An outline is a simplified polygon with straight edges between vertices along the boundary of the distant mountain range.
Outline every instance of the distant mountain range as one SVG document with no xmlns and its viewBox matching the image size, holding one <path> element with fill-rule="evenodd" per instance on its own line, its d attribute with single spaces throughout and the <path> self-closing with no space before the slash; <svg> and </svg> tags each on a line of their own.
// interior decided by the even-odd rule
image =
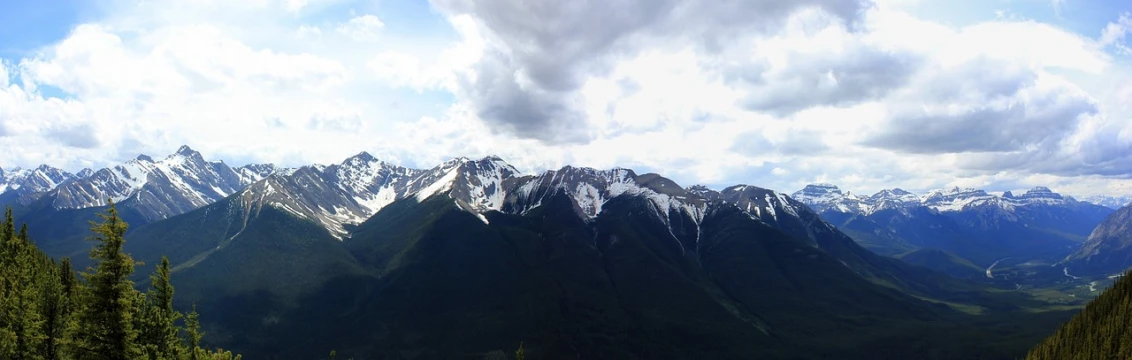
<svg viewBox="0 0 1132 360">
<path fill-rule="evenodd" d="M 1082 201 L 1111 208 L 1112 209 L 1119 209 L 1132 203 L 1132 195 L 1118 196 L 1097 195 L 1081 198 Z"/>
<path fill-rule="evenodd" d="M 212 203 L 278 171 L 273 165 L 251 165 L 235 168 L 230 167 L 222 162 L 211 162 L 204 160 L 200 153 L 183 145 L 177 152 L 159 160 L 143 155 L 120 165 L 95 171 L 85 169 L 76 176 L 45 165 L 29 172 L 16 172 L 6 180 L 9 191 L 18 191 L 17 203 L 27 206 L 44 198 L 45 204 L 56 210 L 88 208 L 106 206 L 108 198 L 120 203 L 132 200 L 131 206 L 150 221 L 166 218 Z"/>
<path fill-rule="evenodd" d="M 809 185 L 791 195 L 817 211 L 822 212 L 831 210 L 844 213 L 856 213 L 868 215 L 878 211 L 923 206 L 942 212 L 956 212 L 980 207 L 991 206 L 1009 210 L 1029 206 L 1069 206 L 1082 203 L 1104 206 L 1109 203 L 1118 202 L 1123 198 L 1098 196 L 1088 198 L 1096 201 L 1079 201 L 1071 197 L 1056 193 L 1046 187 L 1038 186 L 1021 195 L 1015 195 L 1008 191 L 1001 196 L 990 194 L 983 190 L 968 188 L 964 189 L 958 188 L 934 190 L 922 195 L 918 195 L 898 188 L 882 190 L 870 196 L 857 195 L 851 192 L 842 192 L 836 185 L 825 183 Z"/>
<path fill-rule="evenodd" d="M 16 213 L 28 222 L 37 238 L 48 239 L 40 248 L 52 254 L 70 256 L 81 255 L 90 245 L 83 242 L 88 221 L 97 218 L 93 215 L 106 207 L 108 200 L 115 201 L 125 217 L 135 226 L 160 220 L 211 204 L 273 174 L 284 174 L 292 170 L 277 168 L 273 165 L 250 165 L 232 168 L 220 161 L 206 161 L 199 152 L 183 145 L 173 154 L 159 160 L 143 155 L 119 165 L 94 171 L 86 169 L 76 175 L 44 165 L 32 171 L 5 171 L 4 176 L 4 192 L 0 194 L 0 205 L 16 206 Z"/>
<path fill-rule="evenodd" d="M 920 195 L 899 189 L 883 190 L 871 196 L 864 196 L 842 191 L 832 184 L 814 184 L 794 193 L 792 197 L 797 198 L 867 247 L 881 254 L 897 256 L 919 249 L 934 249 L 948 252 L 977 265 L 985 266 L 1004 258 L 1041 258 L 1055 261 L 1074 251 L 1113 209 L 1082 201 L 1056 193 L 1045 187 L 1036 187 L 1019 196 L 1006 191 L 1001 197 L 978 189 L 954 189 L 936 190 Z"/>
</svg>

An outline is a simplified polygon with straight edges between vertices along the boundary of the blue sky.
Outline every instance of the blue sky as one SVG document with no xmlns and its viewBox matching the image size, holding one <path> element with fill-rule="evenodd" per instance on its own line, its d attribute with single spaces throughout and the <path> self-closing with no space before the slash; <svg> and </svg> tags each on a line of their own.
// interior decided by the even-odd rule
<svg viewBox="0 0 1132 360">
<path fill-rule="evenodd" d="M 500 155 L 525 172 L 539 172 L 568 164 L 604 168 L 620 166 L 662 173 L 684 184 L 753 184 L 790 192 L 812 182 L 831 182 L 862 193 L 895 187 L 917 190 L 959 186 L 1005 191 L 1043 185 L 1072 194 L 1132 194 L 1132 1 L 1006 0 L 962 1 L 884 0 L 853 2 L 838 0 L 786 1 L 622 0 L 583 3 L 509 0 L 261 0 L 236 2 L 167 0 L 22 1 L 0 0 L 0 150 L 13 155 L 0 160 L 0 167 L 52 165 L 71 171 L 108 166 L 141 154 L 167 154 L 184 143 L 228 163 L 271 162 L 289 166 L 335 162 L 363 150 L 405 166 L 428 167 L 452 157 Z"/>
<path fill-rule="evenodd" d="M 76 24 L 90 19 L 94 15 L 91 10 L 84 8 L 85 1 L 65 0 L 43 2 L 39 1 L 3 0 L 0 5 L 5 11 L 0 12 L 0 56 L 10 61 L 16 60 L 42 47 L 63 39 Z"/>
</svg>

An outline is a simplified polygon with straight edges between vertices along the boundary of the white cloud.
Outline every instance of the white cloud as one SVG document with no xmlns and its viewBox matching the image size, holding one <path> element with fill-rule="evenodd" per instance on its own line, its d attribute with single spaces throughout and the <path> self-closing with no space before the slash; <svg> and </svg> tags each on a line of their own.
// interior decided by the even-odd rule
<svg viewBox="0 0 1132 360">
<path fill-rule="evenodd" d="M 309 25 L 300 25 L 296 33 L 301 37 L 312 38 L 319 38 L 322 34 L 321 28 L 317 26 Z"/>
<path fill-rule="evenodd" d="M 1123 13 L 1116 22 L 1108 23 L 1103 29 L 1100 37 L 1098 41 L 1103 46 L 1113 46 L 1127 54 L 1132 53 L 1132 50 L 1124 43 L 1129 32 L 1132 32 L 1132 14 L 1128 13 Z"/>
<path fill-rule="evenodd" d="M 336 27 L 337 32 L 355 41 L 363 42 L 376 40 L 384 27 L 384 23 L 374 15 L 367 14 L 352 18 Z"/>
</svg>

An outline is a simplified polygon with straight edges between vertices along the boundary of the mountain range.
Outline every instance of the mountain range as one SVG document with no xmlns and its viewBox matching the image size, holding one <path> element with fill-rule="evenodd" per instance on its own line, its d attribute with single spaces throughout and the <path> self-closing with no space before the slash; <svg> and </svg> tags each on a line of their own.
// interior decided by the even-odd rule
<svg viewBox="0 0 1132 360">
<path fill-rule="evenodd" d="M 1118 209 L 1123 207 L 1132 203 L 1132 195 L 1117 196 L 1099 195 L 1091 196 L 1080 199 L 1083 201 L 1107 207 L 1113 209 Z"/>
<path fill-rule="evenodd" d="M 1006 192 L 1000 196 L 982 190 L 956 188 L 932 191 L 918 195 L 899 189 L 882 190 L 871 196 L 864 196 L 842 191 L 832 184 L 817 184 L 808 186 L 792 195 L 867 247 L 881 254 L 896 256 L 920 249 L 943 250 L 984 268 L 1003 258 L 1024 259 L 1060 259 L 1077 249 L 1099 223 L 1114 211 L 1110 208 L 1082 201 L 1056 193 L 1045 187 L 1036 187 L 1020 195 Z"/>
<path fill-rule="evenodd" d="M 492 358 L 510 352 L 522 341 L 528 354 L 542 358 L 908 358 L 929 351 L 955 357 L 1010 358 L 1024 352 L 1016 338 L 1037 340 L 1046 327 L 1006 324 L 1020 331 L 968 326 L 972 313 L 1027 314 L 1023 322 L 1057 323 L 1067 315 L 1060 312 L 1032 313 L 1041 302 L 1024 293 L 1003 291 L 956 278 L 971 277 L 1000 255 L 1044 252 L 1047 240 L 1061 257 L 1085 239 L 1083 221 L 1112 213 L 1039 188 L 1020 196 L 993 196 L 977 190 L 937 191 L 920 197 L 895 188 L 866 198 L 842 193 L 832 185 L 814 185 L 792 196 L 756 186 L 736 185 L 717 190 L 699 186 L 684 187 L 658 174 L 641 174 L 622 168 L 604 170 L 569 166 L 539 174 L 523 174 L 498 157 L 452 159 L 429 169 L 412 169 L 384 162 L 363 151 L 338 164 L 282 168 L 271 165 L 230 166 L 208 161 L 187 146 L 161 160 L 141 156 L 119 166 L 73 175 L 47 168 L 5 172 L 4 204 L 13 206 L 19 221 L 28 223 L 33 238 L 49 255 L 79 257 L 91 246 L 83 240 L 88 223 L 113 200 L 130 227 L 126 248 L 140 263 L 140 275 L 167 255 L 173 266 L 180 308 L 197 304 L 213 343 L 258 358 L 316 358 L 331 350 L 359 358 Z M 891 339 L 911 335 L 938 338 L 936 342 L 892 345 Z M 1000 235 L 1029 236 L 1033 243 Z"/>
<path fill-rule="evenodd" d="M 29 224 L 37 238 L 46 239 L 40 248 L 48 253 L 80 258 L 89 246 L 83 242 L 88 222 L 96 219 L 95 214 L 104 209 L 110 200 L 116 202 L 125 219 L 136 225 L 157 221 L 210 204 L 274 173 L 285 173 L 291 171 L 270 165 L 255 164 L 232 168 L 221 161 L 206 161 L 200 153 L 183 145 L 173 154 L 159 160 L 143 155 L 119 165 L 94 171 L 85 168 L 76 175 L 44 165 L 32 171 L 5 171 L 5 191 L 0 194 L 0 205 L 13 206 L 17 214 Z"/>
</svg>

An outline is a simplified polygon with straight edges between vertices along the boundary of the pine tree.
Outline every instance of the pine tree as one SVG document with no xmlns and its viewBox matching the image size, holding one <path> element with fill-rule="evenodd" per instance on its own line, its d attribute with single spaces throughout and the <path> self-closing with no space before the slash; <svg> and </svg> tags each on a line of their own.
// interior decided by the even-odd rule
<svg viewBox="0 0 1132 360">
<path fill-rule="evenodd" d="M 42 358 L 46 360 L 54 360 L 63 359 L 63 350 L 67 342 L 67 329 L 72 326 L 74 307 L 78 305 L 75 296 L 77 279 L 71 265 L 69 258 L 63 257 L 56 266 L 55 262 L 49 259 L 44 264 L 48 266 L 40 277 L 41 288 L 40 311 L 44 316 L 43 330 L 44 338 L 40 352 Z"/>
<path fill-rule="evenodd" d="M 0 340 L 5 358 L 19 360 L 39 358 L 38 350 L 43 338 L 41 331 L 42 321 L 37 305 L 39 288 L 36 277 L 38 266 L 36 252 L 28 237 L 26 225 L 22 227 L 20 232 L 16 234 L 11 207 L 5 212 L 5 221 L 2 228 L 3 248 L 4 285 L 0 299 L 0 324 L 3 328 Z"/>
<path fill-rule="evenodd" d="M 14 317 L 16 304 L 15 294 L 17 290 L 18 280 L 18 267 L 15 250 L 11 245 L 14 234 L 14 223 L 10 207 L 5 214 L 5 220 L 0 226 L 0 358 L 13 358 L 17 348 L 18 336 L 14 328 L 19 320 Z"/>
<path fill-rule="evenodd" d="M 201 357 L 198 351 L 204 334 L 200 330 L 200 326 L 197 312 L 196 312 L 195 303 L 191 312 L 185 317 L 185 331 L 188 339 L 186 352 L 190 355 L 187 357 L 191 360 L 200 360 Z"/>
<path fill-rule="evenodd" d="M 174 292 L 170 276 L 171 272 L 168 257 L 163 257 L 161 263 L 150 277 L 151 287 L 145 297 L 147 301 L 143 303 L 142 315 L 145 319 L 140 341 L 147 348 L 146 352 L 148 357 L 152 359 L 172 359 L 177 357 L 179 352 L 178 328 L 174 323 L 182 316 L 173 307 L 173 296 Z"/>
<path fill-rule="evenodd" d="M 44 337 L 39 352 L 40 356 L 44 359 L 51 360 L 59 359 L 59 340 L 63 338 L 63 333 L 66 326 L 66 319 L 64 315 L 64 310 L 67 305 L 65 301 L 61 276 L 57 273 L 61 270 L 55 266 L 52 261 L 41 273 L 37 281 L 40 285 L 39 305 L 39 311 L 43 318 L 42 331 Z"/>
<path fill-rule="evenodd" d="M 100 214 L 102 223 L 92 223 L 93 240 L 99 244 L 91 251 L 91 258 L 98 262 L 97 267 L 84 273 L 89 289 L 83 293 L 84 306 L 79 314 L 74 335 L 74 347 L 72 356 L 77 359 L 108 360 L 121 360 L 138 358 L 141 354 L 136 344 L 137 334 L 132 317 L 137 293 L 129 279 L 133 272 L 134 263 L 130 256 L 122 252 L 127 224 L 120 219 L 112 200 L 106 214 Z"/>
</svg>

